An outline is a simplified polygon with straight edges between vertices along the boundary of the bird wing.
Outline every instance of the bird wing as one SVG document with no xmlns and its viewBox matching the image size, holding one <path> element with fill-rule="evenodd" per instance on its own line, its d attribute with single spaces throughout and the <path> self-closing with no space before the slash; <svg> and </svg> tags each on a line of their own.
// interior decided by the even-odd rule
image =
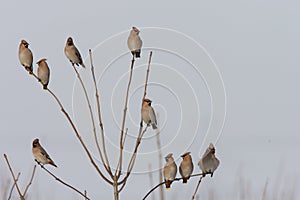
<svg viewBox="0 0 300 200">
<path fill-rule="evenodd" d="M 40 152 L 46 159 L 51 160 L 50 156 L 48 155 L 45 149 L 41 148 L 41 151 Z"/>
<path fill-rule="evenodd" d="M 151 123 L 155 123 L 153 124 L 157 125 L 157 122 L 155 113 L 153 108 L 151 107 L 150 113 L 150 117 Z"/>
<path fill-rule="evenodd" d="M 137 43 L 138 49 L 141 49 L 143 41 L 142 43 L 142 41 L 140 37 L 138 37 L 138 45 Z"/>
<path fill-rule="evenodd" d="M 182 175 L 182 169 L 180 165 L 179 170 L 181 177 Z"/>
<path fill-rule="evenodd" d="M 77 48 L 76 49 L 75 53 L 78 58 L 80 61 L 81 63 L 82 61 L 82 59 L 80 53 Z"/>
<path fill-rule="evenodd" d="M 215 167 L 214 169 L 217 169 L 218 165 L 219 167 L 220 161 L 215 157 L 214 161 Z"/>
</svg>

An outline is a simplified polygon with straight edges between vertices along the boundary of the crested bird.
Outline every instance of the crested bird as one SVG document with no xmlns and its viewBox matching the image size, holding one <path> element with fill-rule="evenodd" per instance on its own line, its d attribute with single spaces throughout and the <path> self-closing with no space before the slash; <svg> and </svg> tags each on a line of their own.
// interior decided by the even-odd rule
<svg viewBox="0 0 300 200">
<path fill-rule="evenodd" d="M 167 190 L 171 188 L 170 187 L 176 176 L 177 172 L 177 166 L 174 160 L 172 152 L 165 157 L 166 163 L 164 167 L 163 171 L 165 182 L 166 188 Z"/>
<path fill-rule="evenodd" d="M 217 168 L 218 167 L 220 162 L 215 156 L 215 148 L 213 144 L 211 143 L 200 160 L 199 160 L 198 164 L 203 173 L 203 177 L 205 177 L 206 173 L 211 173 L 211 177 L 212 177 L 214 172 Z"/>
<path fill-rule="evenodd" d="M 151 105 L 152 101 L 149 99 L 145 99 L 143 100 L 142 111 L 142 118 L 144 122 L 148 125 L 152 125 L 153 130 L 154 129 L 157 129 L 157 122 L 155 113 L 153 107 Z"/>
<path fill-rule="evenodd" d="M 47 89 L 47 88 L 49 81 L 50 71 L 48 65 L 46 61 L 47 59 L 44 58 L 42 59 L 37 62 L 38 66 L 37 73 L 39 80 L 43 86 L 43 89 Z"/>
<path fill-rule="evenodd" d="M 179 171 L 183 179 L 183 183 L 187 183 L 187 181 L 190 177 L 193 171 L 193 165 L 192 158 L 190 154 L 190 152 L 187 152 L 182 155 L 181 156 L 183 160 L 182 161 L 179 168 Z"/>
<path fill-rule="evenodd" d="M 128 48 L 129 48 L 132 54 L 135 58 L 140 58 L 141 51 L 142 45 L 142 41 L 139 35 L 140 31 L 136 27 L 132 27 L 131 32 L 130 30 L 130 34 L 127 41 Z"/>
<path fill-rule="evenodd" d="M 33 73 L 33 65 L 32 67 L 33 59 L 33 55 L 30 49 L 28 48 L 29 44 L 26 40 L 21 40 L 21 42 L 19 46 L 19 52 L 18 50 L 19 60 L 20 62 L 25 68 L 32 76 Z"/>
<path fill-rule="evenodd" d="M 35 160 L 36 161 L 40 164 L 45 165 L 45 164 L 49 164 L 54 166 L 57 167 L 53 160 L 50 157 L 47 153 L 45 149 L 40 145 L 39 140 L 37 137 L 36 140 L 35 138 L 32 144 L 32 152 L 34 156 Z"/>
<path fill-rule="evenodd" d="M 84 69 L 85 67 L 85 66 L 83 62 L 82 58 L 79 51 L 74 44 L 72 37 L 69 37 L 67 40 L 66 45 L 64 49 L 65 54 L 66 56 L 72 64 L 72 65 L 76 64 L 77 66 L 81 65 Z"/>
</svg>

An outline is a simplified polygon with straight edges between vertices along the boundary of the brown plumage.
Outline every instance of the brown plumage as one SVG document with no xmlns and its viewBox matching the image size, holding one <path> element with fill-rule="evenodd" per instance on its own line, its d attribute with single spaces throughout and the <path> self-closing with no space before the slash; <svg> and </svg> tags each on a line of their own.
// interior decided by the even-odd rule
<svg viewBox="0 0 300 200">
<path fill-rule="evenodd" d="M 203 175 L 204 178 L 206 174 L 207 173 L 211 173 L 211 177 L 212 177 L 214 172 L 217 168 L 218 167 L 220 162 L 215 156 L 215 148 L 213 144 L 211 143 L 202 157 L 198 163 L 199 166 L 202 171 Z"/>
<path fill-rule="evenodd" d="M 180 173 L 183 179 L 183 183 L 187 183 L 187 181 L 190 177 L 193 171 L 193 165 L 192 158 L 190 154 L 190 152 L 186 152 L 185 154 L 181 155 L 182 159 L 183 159 L 180 165 L 179 170 Z"/>
<path fill-rule="evenodd" d="M 31 50 L 28 48 L 29 44 L 26 40 L 21 40 L 21 42 L 19 46 L 19 50 L 18 53 L 20 62 L 25 68 L 29 73 L 29 74 L 33 74 L 33 65 L 32 67 L 33 60 L 33 56 Z"/>
<path fill-rule="evenodd" d="M 176 176 L 177 172 L 177 166 L 172 155 L 174 154 L 170 153 L 165 157 L 166 163 L 164 167 L 163 171 L 165 182 L 166 189 L 170 189 L 172 183 Z"/>
<path fill-rule="evenodd" d="M 41 164 L 43 165 L 48 164 L 52 165 L 56 167 L 57 167 L 53 160 L 50 157 L 47 153 L 45 149 L 40 145 L 39 140 L 37 137 L 33 142 L 32 145 L 32 152 L 36 161 Z"/>
<path fill-rule="evenodd" d="M 152 125 L 153 130 L 154 129 L 157 129 L 157 122 L 155 113 L 153 107 L 151 105 L 152 101 L 149 99 L 144 99 L 142 109 L 142 118 L 144 122 L 148 125 Z"/>
<path fill-rule="evenodd" d="M 85 67 L 85 66 L 83 62 L 82 58 L 79 51 L 74 44 L 73 40 L 70 36 L 67 40 L 66 45 L 64 51 L 66 56 L 72 64 L 72 65 L 76 64 L 77 66 L 81 65 L 84 69 Z"/>
<path fill-rule="evenodd" d="M 130 34 L 127 41 L 128 48 L 129 48 L 132 54 L 135 58 L 140 58 L 141 51 L 142 45 L 142 41 L 139 35 L 140 31 L 136 27 L 132 27 L 132 31 L 131 29 Z"/>
<path fill-rule="evenodd" d="M 49 81 L 50 71 L 47 63 L 45 58 L 42 59 L 37 62 L 38 66 L 37 74 L 39 79 L 39 80 L 43 86 L 43 89 L 47 89 L 47 88 Z"/>
</svg>

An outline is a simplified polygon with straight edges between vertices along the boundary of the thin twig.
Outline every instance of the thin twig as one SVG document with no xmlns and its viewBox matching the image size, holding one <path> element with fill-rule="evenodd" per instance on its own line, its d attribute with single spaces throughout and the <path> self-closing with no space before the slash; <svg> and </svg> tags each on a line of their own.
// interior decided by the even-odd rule
<svg viewBox="0 0 300 200">
<path fill-rule="evenodd" d="M 128 132 L 128 128 L 126 128 L 123 141 L 123 146 L 124 146 L 127 136 Z M 120 158 L 117 164 L 116 168 L 119 168 L 120 162 Z"/>
<path fill-rule="evenodd" d="M 92 52 L 90 48 L 89 50 L 90 60 L 92 75 L 95 91 L 96 100 L 97 104 L 97 110 L 99 123 L 101 136 L 103 152 L 105 159 L 106 165 L 110 172 L 111 175 L 111 170 L 109 161 L 106 149 L 105 140 L 104 131 L 101 114 L 101 108 L 100 104 L 99 95 L 97 84 L 95 76 L 94 68 L 92 56 Z"/>
<path fill-rule="evenodd" d="M 144 133 L 145 133 L 147 129 L 147 125 L 144 131 L 143 130 L 143 124 L 142 113 L 141 115 L 140 126 L 138 136 L 136 141 L 136 145 L 134 150 L 130 161 L 127 168 L 128 169 L 126 175 L 118 184 L 126 184 L 126 180 L 129 176 L 134 165 L 135 160 L 137 152 L 139 145 Z M 147 69 L 145 82 L 144 87 L 144 92 L 141 105 L 141 114 L 142 112 L 142 108 L 143 102 L 146 96 L 147 91 L 148 79 L 150 71 L 150 67 L 152 58 L 152 52 L 151 50 L 148 61 L 148 65 Z"/>
<path fill-rule="evenodd" d="M 193 195 L 192 198 L 192 200 L 194 200 L 199 187 L 203 177 L 202 175 L 199 180 Z"/>
<path fill-rule="evenodd" d="M 144 200 L 156 189 L 160 186 L 166 183 L 164 182 L 166 181 L 162 182 L 158 184 L 149 191 L 143 198 L 143 200 Z"/>
<path fill-rule="evenodd" d="M 162 182 L 158 184 L 149 191 L 143 198 L 143 200 L 144 200 L 156 189 L 163 184 L 165 184 L 165 181 Z M 203 176 L 203 173 L 197 173 L 199 174 L 194 174 L 190 176 L 190 178 L 199 176 Z M 176 178 L 172 181 L 174 182 L 175 181 L 179 181 L 183 179 L 182 177 L 180 178 Z M 208 174 L 212 174 L 210 173 L 205 173 Z"/>
<path fill-rule="evenodd" d="M 23 195 L 25 197 L 27 192 L 29 188 L 32 183 L 35 173 L 36 167 L 36 165 L 34 165 L 34 166 L 30 180 L 26 187 L 24 192 Z"/>
<path fill-rule="evenodd" d="M 127 172 L 125 177 L 119 182 L 118 181 L 119 186 L 120 184 L 124 184 L 122 185 L 119 191 L 121 191 L 124 187 L 128 178 L 131 173 L 131 171 L 133 168 L 137 154 L 137 151 L 140 144 L 142 138 L 148 127 L 147 125 L 143 131 L 143 123 L 142 114 L 141 115 L 141 118 L 139 131 L 138 136 L 136 142 L 135 148 L 133 152 L 132 156 L 127 168 Z M 144 92 L 142 100 L 141 109 L 141 113 L 142 113 L 142 108 L 143 102 L 146 96 L 146 94 L 148 79 L 150 70 L 150 66 L 152 57 L 152 52 L 151 50 L 149 57 L 147 70 L 145 83 L 144 88 Z"/>
<path fill-rule="evenodd" d="M 91 155 L 88 149 L 82 139 L 75 125 L 69 115 L 65 110 L 57 96 L 48 88 L 47 89 L 47 90 L 55 99 L 59 105 L 61 110 L 66 117 L 72 127 L 73 130 L 77 138 L 80 142 L 85 151 L 91 162 L 94 167 L 101 177 L 108 183 L 112 185 L 113 183 L 107 178 L 106 178 L 97 165 Z"/>
<path fill-rule="evenodd" d="M 137 151 L 140 144 L 142 138 L 144 134 L 147 130 L 148 126 L 146 126 L 142 133 L 139 136 L 136 141 L 135 148 L 133 152 L 133 154 L 128 165 L 127 172 L 124 178 L 119 182 L 118 181 L 118 185 L 124 184 L 123 185 L 119 191 L 121 191 L 125 185 L 128 178 L 131 173 L 132 170 L 134 165 L 137 154 Z"/>
<path fill-rule="evenodd" d="M 83 89 L 87 104 L 88 104 L 89 111 L 92 124 L 94 137 L 97 149 L 100 156 L 100 158 L 106 170 L 111 176 L 112 178 L 112 174 L 110 168 L 107 167 L 105 162 L 104 161 L 102 153 L 98 140 L 96 132 L 94 116 L 91 106 L 89 98 L 83 81 L 78 71 L 74 65 L 74 64 L 72 65 L 75 72 L 82 88 Z"/>
<path fill-rule="evenodd" d="M 12 187 L 9 194 L 8 200 L 10 200 L 12 195 L 13 190 L 15 186 L 15 183 L 13 183 Z M 17 176 L 16 181 L 17 182 L 21 174 L 20 171 Z"/>
<path fill-rule="evenodd" d="M 52 96 L 55 99 L 59 106 L 61 110 L 67 119 L 71 126 L 77 138 L 80 142 L 90 160 L 92 164 L 101 177 L 108 183 L 112 185 L 113 185 L 112 181 L 111 181 L 102 173 L 100 169 L 95 162 L 91 155 L 91 154 L 83 141 L 73 121 L 67 112 L 64 108 L 62 104 L 56 95 L 47 87 L 47 89 L 46 89 Z M 35 77 L 39 82 L 40 80 L 35 73 L 32 73 L 33 77 Z"/>
<path fill-rule="evenodd" d="M 128 132 L 128 128 L 126 128 L 126 129 L 123 142 L 123 146 L 124 146 L 127 136 Z"/>
<path fill-rule="evenodd" d="M 17 183 L 17 179 L 16 179 L 13 171 L 10 164 L 6 154 L 4 154 L 4 157 L 11 173 L 13 180 L 19 194 L 21 200 L 24 200 L 24 197 L 21 192 Z"/>
<path fill-rule="evenodd" d="M 120 167 L 116 168 L 115 175 L 117 178 L 118 179 L 120 177 L 122 169 L 123 150 L 123 143 L 124 131 L 126 119 L 127 111 L 128 102 L 130 86 L 131 84 L 133 72 L 134 63 L 135 63 L 134 55 L 133 54 L 130 69 L 130 73 L 127 87 L 125 101 L 123 113 L 123 117 L 122 121 L 120 137 L 120 150 L 119 161 L 119 166 Z"/>
<path fill-rule="evenodd" d="M 144 91 L 143 100 L 145 99 L 146 95 L 147 87 L 148 83 L 148 79 L 150 70 L 150 66 L 152 58 L 152 52 L 151 50 L 149 57 L 147 70 L 145 83 L 144 87 Z"/>
<path fill-rule="evenodd" d="M 75 191 L 81 195 L 82 196 L 88 199 L 89 200 L 90 200 L 85 194 L 81 192 L 77 189 L 71 185 L 63 181 L 51 172 L 41 164 L 38 162 L 37 162 L 41 167 L 43 169 L 49 174 L 56 180 L 63 184 L 64 185 Z"/>
</svg>

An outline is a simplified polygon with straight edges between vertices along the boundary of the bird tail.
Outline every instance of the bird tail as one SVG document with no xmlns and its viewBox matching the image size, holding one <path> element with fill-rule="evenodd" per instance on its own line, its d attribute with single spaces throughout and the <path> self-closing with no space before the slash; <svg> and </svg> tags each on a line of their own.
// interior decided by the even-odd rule
<svg viewBox="0 0 300 200">
<path fill-rule="evenodd" d="M 86 67 L 83 62 L 80 64 L 83 68 L 87 68 Z"/>
<path fill-rule="evenodd" d="M 25 68 L 29 73 L 29 75 L 33 75 L 33 68 L 31 67 L 25 67 Z"/>
<path fill-rule="evenodd" d="M 167 181 L 165 182 L 166 190 L 170 190 L 171 189 L 170 185 L 171 186 L 172 181 Z"/>
<path fill-rule="evenodd" d="M 43 89 L 46 90 L 47 90 L 47 85 L 45 85 L 47 84 L 43 85 Z"/>
<path fill-rule="evenodd" d="M 153 129 L 157 129 L 157 128 L 156 124 L 152 123 L 152 127 Z"/>
<path fill-rule="evenodd" d="M 57 165 L 51 160 L 47 163 L 54 166 L 55 167 L 57 167 Z"/>
<path fill-rule="evenodd" d="M 187 183 L 187 178 L 183 178 L 183 183 Z"/>
<path fill-rule="evenodd" d="M 135 53 L 135 57 L 138 58 L 140 58 L 140 54 L 141 52 L 140 51 L 136 51 Z"/>
</svg>

